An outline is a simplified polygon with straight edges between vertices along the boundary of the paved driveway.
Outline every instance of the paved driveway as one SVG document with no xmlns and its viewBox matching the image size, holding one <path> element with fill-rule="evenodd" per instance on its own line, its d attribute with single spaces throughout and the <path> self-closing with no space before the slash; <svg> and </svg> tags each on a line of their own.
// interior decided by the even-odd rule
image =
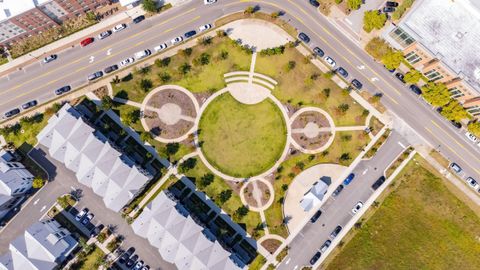
<svg viewBox="0 0 480 270">
<path fill-rule="evenodd" d="M 79 183 L 76 178 L 73 172 L 69 170 L 62 164 L 49 157 L 47 152 L 44 148 L 34 149 L 31 153 L 31 157 L 47 170 L 49 175 L 52 180 L 41 190 L 37 194 L 4 229 L 0 234 L 0 253 L 5 253 L 8 249 L 8 244 L 19 235 L 25 231 L 31 224 L 40 219 L 53 204 L 60 195 L 69 193 L 73 190 L 81 190 L 81 194 L 77 209 L 87 207 L 95 216 L 92 222 L 95 224 L 100 222 L 106 225 L 113 225 L 117 234 L 124 236 L 124 241 L 122 247 L 124 249 L 134 246 L 139 257 L 152 267 L 150 269 L 176 269 L 175 266 L 163 260 L 157 250 L 149 244 L 147 240 L 136 235 L 129 224 L 122 218 L 120 214 L 106 208 L 100 196 L 96 195 L 91 189 Z"/>
</svg>

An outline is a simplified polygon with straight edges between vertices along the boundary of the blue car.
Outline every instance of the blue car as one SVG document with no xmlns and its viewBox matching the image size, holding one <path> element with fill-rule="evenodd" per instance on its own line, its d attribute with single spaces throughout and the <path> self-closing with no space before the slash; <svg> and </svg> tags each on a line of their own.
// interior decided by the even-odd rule
<svg viewBox="0 0 480 270">
<path fill-rule="evenodd" d="M 351 183 L 355 176 L 356 175 L 352 173 L 348 175 L 348 176 L 343 182 L 344 185 L 347 185 Z"/>
</svg>

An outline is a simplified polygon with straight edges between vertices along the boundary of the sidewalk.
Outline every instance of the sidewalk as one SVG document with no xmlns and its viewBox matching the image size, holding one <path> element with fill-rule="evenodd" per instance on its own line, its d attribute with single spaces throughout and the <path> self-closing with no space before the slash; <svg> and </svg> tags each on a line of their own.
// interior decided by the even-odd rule
<svg viewBox="0 0 480 270">
<path fill-rule="evenodd" d="M 50 54 L 61 51 L 79 44 L 80 40 L 88 36 L 93 36 L 122 22 L 130 21 L 134 17 L 145 14 L 145 12 L 140 5 L 138 6 L 110 17 L 94 25 L 84 29 L 69 36 L 63 38 L 36 50 L 15 59 L 7 63 L 0 66 L 0 76 L 6 75 L 10 72 L 18 68 L 23 67 L 38 61 L 36 58 L 42 58 Z"/>
</svg>

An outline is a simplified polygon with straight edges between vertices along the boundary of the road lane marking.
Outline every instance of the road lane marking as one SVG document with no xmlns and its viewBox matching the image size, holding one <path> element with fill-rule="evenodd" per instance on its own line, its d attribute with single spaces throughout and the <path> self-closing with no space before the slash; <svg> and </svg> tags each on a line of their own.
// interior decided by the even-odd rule
<svg viewBox="0 0 480 270">
<path fill-rule="evenodd" d="M 369 169 L 368 168 L 366 169 L 362 172 L 362 175 L 365 175 L 368 171 Z"/>
<path fill-rule="evenodd" d="M 36 80 L 47 76 L 52 73 L 60 70 L 64 70 L 67 67 L 79 62 L 80 61 L 85 58 L 80 57 L 76 60 L 66 64 L 66 65 L 60 67 L 44 73 L 38 76 L 28 80 L 11 88 L 3 93 L 15 90 L 21 87 L 26 84 L 27 84 Z M 120 44 L 133 38 L 148 31 L 152 30 L 155 32 L 156 28 L 148 28 L 128 37 L 124 39 L 119 40 L 117 43 L 110 44 L 111 46 L 116 45 L 120 45 Z M 175 19 L 185 15 L 194 11 L 197 8 L 192 8 L 192 9 L 172 17 L 166 20 L 165 20 L 155 26 L 160 26 L 165 24 Z M 105 47 L 102 48 L 97 50 L 92 53 L 92 54 L 96 54 L 101 52 L 105 50 Z"/>
<path fill-rule="evenodd" d="M 371 80 L 371 82 L 379 81 L 380 80 L 376 77 L 372 77 Z"/>
<path fill-rule="evenodd" d="M 405 145 L 403 145 L 399 140 L 398 143 L 404 150 L 406 148 Z"/>
<path fill-rule="evenodd" d="M 93 63 L 95 58 L 94 56 L 90 56 L 89 61 L 89 63 Z"/>
<path fill-rule="evenodd" d="M 434 137 L 439 141 L 443 143 L 443 147 L 444 146 L 446 147 L 451 151 L 453 152 L 456 157 L 463 161 L 465 164 L 476 172 L 480 174 L 480 170 L 471 166 L 464 158 L 457 153 L 454 149 L 449 146 L 445 144 L 443 142 L 433 131 L 426 127 L 424 128 Z"/>
<path fill-rule="evenodd" d="M 448 136 L 458 145 L 464 149 L 466 150 L 465 146 L 457 141 L 456 139 L 442 129 L 439 124 L 438 124 L 433 120 L 431 120 L 432 124 L 436 126 L 438 128 Z"/>
<path fill-rule="evenodd" d="M 108 57 L 111 53 L 112 49 L 110 49 L 112 48 L 108 49 L 106 54 Z"/>
<path fill-rule="evenodd" d="M 46 209 L 46 205 L 44 205 L 40 210 L 40 212 L 42 212 Z"/>
<path fill-rule="evenodd" d="M 34 205 L 36 205 L 39 201 L 41 199 L 38 199 L 34 201 L 33 204 Z"/>
<path fill-rule="evenodd" d="M 360 70 L 364 70 L 365 68 L 365 66 L 364 65 L 360 65 L 356 67 Z"/>
<path fill-rule="evenodd" d="M 291 260 L 291 258 L 289 258 L 285 261 L 285 265 L 288 265 Z"/>
</svg>

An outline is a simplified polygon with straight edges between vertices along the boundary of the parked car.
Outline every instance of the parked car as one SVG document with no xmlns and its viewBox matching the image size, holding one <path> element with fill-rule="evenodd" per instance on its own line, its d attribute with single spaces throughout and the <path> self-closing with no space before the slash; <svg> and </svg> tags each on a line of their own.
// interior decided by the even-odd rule
<svg viewBox="0 0 480 270">
<path fill-rule="evenodd" d="M 75 216 L 75 220 L 78 221 L 80 221 L 88 212 L 89 211 L 88 208 L 84 208 Z"/>
<path fill-rule="evenodd" d="M 4 114 L 6 118 L 9 118 L 15 115 L 20 113 L 20 109 L 16 108 L 13 109 L 9 111 L 8 111 Z"/>
<path fill-rule="evenodd" d="M 87 38 L 81 41 L 80 44 L 83 48 L 84 47 L 94 42 L 94 38 L 92 37 L 88 37 L 90 38 Z"/>
<path fill-rule="evenodd" d="M 344 188 L 344 187 L 341 183 L 334 191 L 332 194 L 333 197 L 335 197 L 339 195 L 340 193 Z"/>
<path fill-rule="evenodd" d="M 351 82 L 351 83 L 355 88 L 359 90 L 363 87 L 362 83 L 358 80 L 357 79 L 353 79 Z"/>
<path fill-rule="evenodd" d="M 324 55 L 324 51 L 318 47 L 314 47 L 313 52 L 320 57 L 323 57 Z"/>
<path fill-rule="evenodd" d="M 174 45 L 182 41 L 183 41 L 183 37 L 179 36 L 180 37 L 177 37 L 171 40 L 172 45 Z"/>
<path fill-rule="evenodd" d="M 455 173 L 460 174 L 458 173 L 462 172 L 462 168 L 457 164 L 453 162 L 449 165 L 449 168 L 453 170 Z"/>
<path fill-rule="evenodd" d="M 98 37 L 100 40 L 104 39 L 108 37 L 112 34 L 112 31 L 108 30 L 107 31 L 101 32 L 98 36 Z"/>
<path fill-rule="evenodd" d="M 143 266 L 142 270 L 150 270 L 150 266 L 148 265 L 144 265 L 146 266 Z"/>
<path fill-rule="evenodd" d="M 331 244 L 331 240 L 326 240 L 322 246 L 320 247 L 320 251 L 323 253 L 328 249 Z"/>
<path fill-rule="evenodd" d="M 309 43 L 310 41 L 310 37 L 306 34 L 302 32 L 300 32 L 298 36 L 299 39 L 305 43 Z"/>
<path fill-rule="evenodd" d="M 352 213 L 355 214 L 363 207 L 363 202 L 359 201 L 358 202 L 352 209 Z"/>
<path fill-rule="evenodd" d="M 409 85 L 411 86 L 409 87 L 411 91 L 418 95 L 422 94 L 422 93 L 421 89 L 417 86 L 412 84 L 413 85 Z"/>
<path fill-rule="evenodd" d="M 395 10 L 395 8 L 393 7 L 384 7 L 383 10 L 384 13 L 388 13 L 396 11 Z"/>
<path fill-rule="evenodd" d="M 97 79 L 103 76 L 103 72 L 102 71 L 98 71 L 96 72 L 91 74 L 87 77 L 88 81 L 92 81 Z"/>
<path fill-rule="evenodd" d="M 326 56 L 324 59 L 327 63 L 327 64 L 333 68 L 335 67 L 336 63 L 330 56 Z"/>
<path fill-rule="evenodd" d="M 101 224 L 97 226 L 91 231 L 90 236 L 93 237 L 97 236 L 104 228 L 104 226 L 105 225 Z"/>
<path fill-rule="evenodd" d="M 121 24 L 119 24 L 112 28 L 112 30 L 114 33 L 126 29 L 127 25 L 123 23 Z"/>
<path fill-rule="evenodd" d="M 56 90 L 55 89 L 55 94 L 58 95 L 60 95 L 67 92 L 71 90 L 71 88 L 68 84 L 67 86 L 64 86 Z"/>
<path fill-rule="evenodd" d="M 57 59 L 57 55 L 55 54 L 51 54 L 53 55 L 50 55 L 44 58 L 43 61 L 45 64 L 53 61 Z"/>
<path fill-rule="evenodd" d="M 471 177 L 468 177 L 466 180 L 467 182 L 472 188 L 477 189 L 479 188 L 479 185 L 477 181 Z"/>
<path fill-rule="evenodd" d="M 354 173 L 350 173 L 345 179 L 343 182 L 344 185 L 347 185 L 351 183 L 355 176 L 355 174 Z"/>
<path fill-rule="evenodd" d="M 342 67 L 340 67 L 335 71 L 343 77 L 346 78 L 348 77 L 348 72 Z"/>
<path fill-rule="evenodd" d="M 155 47 L 154 46 L 154 50 L 157 52 L 161 51 L 167 48 L 167 44 L 165 43 L 159 45 Z"/>
<path fill-rule="evenodd" d="M 141 270 L 143 268 L 144 262 L 141 260 L 137 262 L 134 267 L 133 270 Z"/>
<path fill-rule="evenodd" d="M 213 27 L 212 26 L 211 24 L 206 24 L 199 27 L 199 32 L 201 32 L 209 29 Z"/>
<path fill-rule="evenodd" d="M 397 2 L 391 1 L 387 1 L 385 4 L 385 6 L 390 7 L 398 7 L 399 4 Z"/>
<path fill-rule="evenodd" d="M 81 223 L 84 225 L 86 225 L 93 219 L 94 215 L 93 213 L 88 213 L 86 217 L 82 219 Z"/>
<path fill-rule="evenodd" d="M 197 32 L 195 30 L 191 30 L 191 31 L 186 32 L 184 35 L 185 38 L 189 38 L 194 36 L 194 34 L 195 36 Z"/>
<path fill-rule="evenodd" d="M 204 0 L 204 4 L 207 5 L 216 3 L 217 0 Z"/>
<path fill-rule="evenodd" d="M 330 235 L 331 238 L 333 239 L 341 232 L 342 228 L 342 226 L 338 225 L 332 232 Z"/>
<path fill-rule="evenodd" d="M 320 3 L 316 0 L 309 0 L 310 4 L 315 7 L 316 7 L 316 8 L 320 6 Z"/>
<path fill-rule="evenodd" d="M 398 72 L 398 73 L 395 74 L 395 77 L 397 77 L 397 79 L 401 81 L 403 83 L 405 83 L 404 76 L 404 74 Z"/>
<path fill-rule="evenodd" d="M 104 69 L 104 72 L 107 74 L 119 69 L 118 65 L 114 64 L 114 65 L 108 67 Z"/>
<path fill-rule="evenodd" d="M 453 126 L 458 129 L 461 129 L 462 128 L 462 124 L 459 122 L 457 122 L 453 120 L 450 121 Z"/>
<path fill-rule="evenodd" d="M 311 217 L 310 221 L 311 223 L 315 223 L 321 215 L 323 213 L 321 212 L 323 211 L 319 210 Z"/>
<path fill-rule="evenodd" d="M 310 264 L 313 265 L 316 263 L 321 256 L 321 252 L 317 251 L 314 255 L 310 260 Z"/>
<path fill-rule="evenodd" d="M 373 190 L 377 190 L 385 181 L 387 179 L 383 176 L 382 176 L 376 180 L 371 187 L 372 187 Z"/>
<path fill-rule="evenodd" d="M 129 259 L 129 255 L 127 253 L 123 253 L 120 257 L 119 259 L 119 263 L 122 264 L 123 264 Z"/>
<path fill-rule="evenodd" d="M 135 264 L 138 259 L 138 255 L 136 254 L 132 256 L 131 256 L 127 262 L 126 265 L 127 267 L 131 267 Z"/>
<path fill-rule="evenodd" d="M 143 50 L 135 53 L 134 55 L 135 59 L 139 60 L 148 56 L 151 55 L 151 51 L 147 49 L 148 50 Z"/>
<path fill-rule="evenodd" d="M 395 69 L 388 69 L 384 64 L 384 68 L 388 70 L 390 73 L 393 73 L 397 70 Z"/>
<path fill-rule="evenodd" d="M 479 142 L 478 141 L 478 138 L 476 136 L 469 132 L 466 132 L 465 135 L 469 140 L 475 143 Z"/>
<path fill-rule="evenodd" d="M 30 101 L 21 105 L 22 109 L 24 109 L 25 110 L 35 106 L 38 104 L 37 100 L 33 100 L 31 101 Z"/>
<path fill-rule="evenodd" d="M 139 15 L 141 16 L 138 16 L 133 19 L 133 23 L 137 24 L 138 23 L 139 23 L 145 19 L 145 16 L 143 15 Z"/>
<path fill-rule="evenodd" d="M 120 65 L 123 67 L 128 65 L 134 62 L 135 61 L 134 58 L 130 57 L 131 58 L 124 59 L 124 60 L 120 62 Z"/>
</svg>

